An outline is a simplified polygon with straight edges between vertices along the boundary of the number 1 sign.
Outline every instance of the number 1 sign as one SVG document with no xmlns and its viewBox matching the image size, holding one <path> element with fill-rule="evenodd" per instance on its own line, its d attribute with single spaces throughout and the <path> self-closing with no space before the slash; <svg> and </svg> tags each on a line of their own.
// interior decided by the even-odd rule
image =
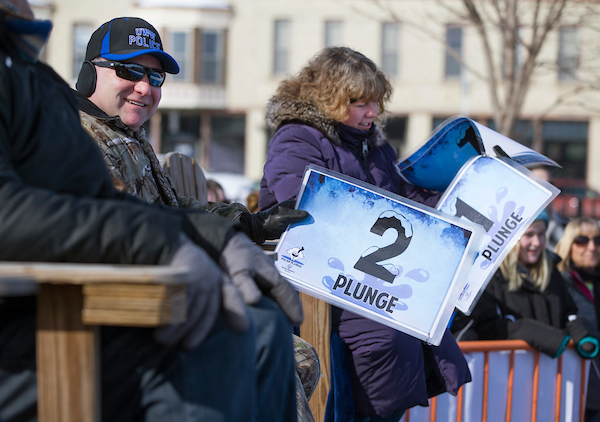
<svg viewBox="0 0 600 422">
<path fill-rule="evenodd" d="M 558 189 L 536 176 L 524 167 L 511 160 L 491 157 L 478 156 L 467 162 L 453 180 L 436 208 L 446 213 L 480 224 L 485 230 L 482 243 L 474 263 L 467 277 L 455 306 L 467 315 L 471 313 L 478 299 L 503 260 L 524 232 L 540 213 L 558 194 Z"/>
<path fill-rule="evenodd" d="M 454 307 L 464 279 L 472 263 L 483 232 L 482 227 L 469 221 L 445 214 L 360 181 L 323 168 L 311 165 L 307 167 L 296 206 L 309 212 L 311 216 L 308 220 L 291 226 L 283 235 L 277 247 L 278 259 L 275 263 L 281 274 L 300 290 L 333 304 L 392 327 L 434 345 L 439 344 Z"/>
</svg>

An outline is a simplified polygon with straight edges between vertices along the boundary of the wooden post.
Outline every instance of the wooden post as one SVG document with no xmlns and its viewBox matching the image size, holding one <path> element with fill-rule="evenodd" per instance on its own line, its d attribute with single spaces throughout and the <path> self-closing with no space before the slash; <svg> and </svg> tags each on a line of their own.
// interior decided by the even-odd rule
<svg viewBox="0 0 600 422">
<path fill-rule="evenodd" d="M 321 373 L 321 377 L 315 390 L 309 402 L 310 407 L 316 422 L 322 422 L 324 418 L 327 398 L 330 388 L 330 336 L 331 328 L 330 305 L 323 301 L 302 293 L 300 293 L 305 316 L 305 321 L 300 327 L 300 333 L 301 337 L 312 345 L 315 349 L 319 357 Z"/>
<path fill-rule="evenodd" d="M 38 296 L 38 326 L 36 339 L 38 383 L 38 413 L 40 422 L 100 422 L 99 377 L 98 327 L 82 325 L 81 318 L 83 302 L 82 285 L 41 284 Z"/>
</svg>

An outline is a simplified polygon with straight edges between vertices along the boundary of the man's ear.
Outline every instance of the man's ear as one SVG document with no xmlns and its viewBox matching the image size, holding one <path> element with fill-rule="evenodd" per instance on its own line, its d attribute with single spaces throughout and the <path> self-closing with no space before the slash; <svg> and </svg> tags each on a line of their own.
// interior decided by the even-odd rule
<svg viewBox="0 0 600 422">
<path fill-rule="evenodd" d="M 76 90 L 86 97 L 90 97 L 94 93 L 96 86 L 96 71 L 95 67 L 92 62 L 86 60 L 82 65 L 76 84 Z"/>
</svg>

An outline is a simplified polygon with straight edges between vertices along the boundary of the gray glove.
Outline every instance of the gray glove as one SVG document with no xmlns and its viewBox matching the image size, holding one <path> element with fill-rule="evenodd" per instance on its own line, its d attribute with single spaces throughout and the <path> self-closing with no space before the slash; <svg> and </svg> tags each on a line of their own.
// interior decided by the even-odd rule
<svg viewBox="0 0 600 422">
<path fill-rule="evenodd" d="M 182 347 L 186 349 L 193 349 L 202 343 L 210 332 L 217 318 L 222 304 L 227 324 L 235 331 L 243 331 L 249 328 L 250 322 L 246 307 L 241 295 L 228 276 L 224 274 L 212 258 L 202 249 L 190 241 L 185 235 L 181 235 L 181 244 L 173 257 L 170 266 L 185 269 L 190 276 L 186 291 L 187 303 L 187 319 L 183 324 L 162 326 L 155 330 L 154 337 L 160 343 L 170 347 L 182 341 Z"/>
<path fill-rule="evenodd" d="M 227 243 L 219 260 L 219 264 L 229 276 L 242 295 L 247 305 L 256 304 L 263 294 L 272 298 L 280 307 L 293 325 L 299 325 L 303 320 L 303 309 L 298 294 L 289 282 L 281 276 L 270 258 L 243 233 L 236 233 Z"/>
</svg>

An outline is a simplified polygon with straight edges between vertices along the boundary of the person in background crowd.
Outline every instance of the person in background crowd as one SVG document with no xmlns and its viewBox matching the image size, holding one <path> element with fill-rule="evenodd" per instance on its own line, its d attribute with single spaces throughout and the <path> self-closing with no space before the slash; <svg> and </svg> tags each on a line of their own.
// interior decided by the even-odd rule
<svg viewBox="0 0 600 422">
<path fill-rule="evenodd" d="M 82 128 L 73 91 L 52 69 L 37 60 L 52 27 L 51 22 L 36 20 L 26 0 L 0 0 L 0 260 L 145 265 L 169 265 L 187 272 L 187 321 L 182 324 L 150 328 L 101 327 L 101 413 L 104 421 L 274 421 L 296 421 L 294 356 L 289 331 L 304 318 L 297 292 L 278 273 L 270 260 L 232 221 L 203 211 L 171 208 L 148 204 L 116 189 L 96 145 Z M 0 420 L 5 422 L 38 420 L 35 363 L 35 296 L 0 298 Z M 146 75 L 156 76 L 159 63 L 148 61 L 140 72 L 147 83 Z M 254 303 L 245 305 L 243 291 L 255 291 Z M 136 96 L 132 101 L 140 109 L 145 102 Z M 257 344 L 261 346 L 261 359 L 256 358 Z M 136 79 L 136 73 L 123 74 Z"/>
<path fill-rule="evenodd" d="M 208 201 L 211 202 L 229 203 L 230 202 L 226 197 L 223 187 L 216 181 L 210 178 L 207 182 L 207 193 Z"/>
<path fill-rule="evenodd" d="M 582 321 L 588 331 L 593 334 L 596 338 L 600 338 L 600 333 L 598 329 L 600 325 L 599 315 L 600 301 L 598 297 L 600 293 L 600 227 L 597 220 L 585 217 L 580 217 L 572 220 L 566 226 L 563 235 L 557 244 L 555 251 L 562 259 L 557 266 L 563 277 L 569 292 L 575 301 L 578 308 L 578 316 Z M 600 422 L 600 358 L 597 357 L 591 361 L 587 392 L 585 422 Z"/>
<path fill-rule="evenodd" d="M 577 315 L 577 306 L 566 288 L 565 283 L 556 266 L 558 257 L 546 249 L 545 235 L 548 223 L 548 217 L 545 209 L 527 229 L 502 263 L 499 270 L 495 273 L 469 317 L 457 313 L 452 325 L 452 332 L 460 340 L 489 340 L 522 339 L 539 351 L 555 358 L 561 355 L 572 338 L 578 352 L 583 358 L 590 359 L 597 355 L 599 348 L 598 339 L 586 329 L 582 321 Z M 465 335 L 466 330 L 474 333 Z"/>
<path fill-rule="evenodd" d="M 168 175 L 161 169 L 156 156 L 147 139 L 143 124 L 155 114 L 161 98 L 161 90 L 167 73 L 177 73 L 179 69 L 175 60 L 163 50 L 160 36 L 154 27 L 143 19 L 132 17 L 114 18 L 100 26 L 92 35 L 87 47 L 86 56 L 77 81 L 77 95 L 82 125 L 99 147 L 112 176 L 115 188 L 131 194 L 146 202 L 162 204 L 170 207 L 205 210 L 238 222 L 251 239 L 260 244 L 267 239 L 278 238 L 289 224 L 306 218 L 307 213 L 293 209 L 293 202 L 277 204 L 268 211 L 252 214 L 241 204 L 226 204 L 223 188 L 214 180 L 207 180 L 208 204 L 202 204 L 193 198 L 179 195 Z M 318 359 L 306 360 L 312 364 L 311 369 L 314 374 L 307 379 L 297 380 L 298 408 L 310 412 L 307 403 L 303 403 L 303 386 L 312 385 L 312 379 L 318 379 L 319 370 Z M 294 348 L 306 354 L 307 344 L 294 337 Z M 255 300 L 256 291 L 243 291 L 248 302 Z M 305 368 L 297 374 L 312 373 Z"/>
<path fill-rule="evenodd" d="M 420 202 L 434 205 L 439 197 L 404 182 L 395 168 L 396 154 L 381 131 L 381 117 L 392 94 L 392 88 L 388 78 L 372 61 L 357 51 L 343 47 L 329 47 L 321 51 L 297 74 L 282 81 L 268 105 L 267 124 L 274 134 L 269 147 L 260 188 L 259 205 L 261 209 L 268 209 L 278 202 L 296 198 L 300 189 L 305 167 L 312 163 L 356 178 Z M 332 369 L 333 379 L 326 419 L 332 420 L 331 404 L 337 420 L 353 420 L 357 422 L 399 421 L 405 410 L 416 405 L 428 406 L 428 397 L 447 391 L 455 395 L 459 387 L 470 380 L 470 374 L 463 355 L 448 331 L 439 346 L 429 346 L 415 338 L 389 327 L 333 306 L 332 311 L 332 351 L 342 341 L 340 363 L 349 354 L 350 366 L 342 372 L 348 375 L 345 381 Z M 351 394 L 350 406 L 338 407 L 331 397 L 345 396 L 347 383 Z"/>
<path fill-rule="evenodd" d="M 556 212 L 554 210 L 551 202 L 546 208 L 549 220 L 546 236 L 546 240 L 547 248 L 552 250 L 563 235 L 565 225 L 568 223 L 568 219 L 564 218 Z M 546 166 L 539 165 L 529 169 L 543 180 L 552 184 L 551 178 L 550 169 Z"/>
<path fill-rule="evenodd" d="M 259 195 L 259 191 L 257 190 L 252 192 L 248 195 L 246 199 L 247 207 L 250 212 L 257 212 L 260 210 L 258 204 Z"/>
</svg>

